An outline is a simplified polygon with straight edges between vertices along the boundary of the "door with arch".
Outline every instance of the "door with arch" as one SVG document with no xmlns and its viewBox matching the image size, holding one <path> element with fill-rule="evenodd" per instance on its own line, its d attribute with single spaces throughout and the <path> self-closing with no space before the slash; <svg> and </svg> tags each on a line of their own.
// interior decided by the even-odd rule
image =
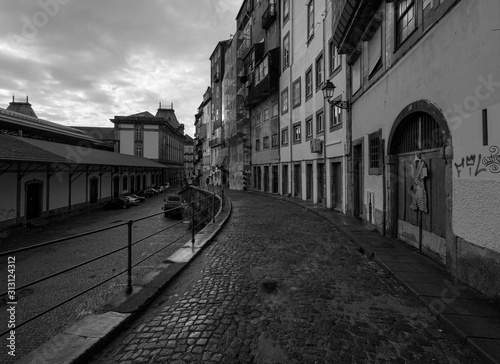
<svg viewBox="0 0 500 364">
<path fill-rule="evenodd" d="M 98 201 L 98 193 L 99 181 L 97 177 L 94 177 L 90 179 L 90 203 L 93 204 L 97 203 Z"/>
<path fill-rule="evenodd" d="M 432 115 L 425 112 L 413 112 L 406 116 L 398 125 L 391 139 L 390 153 L 396 157 L 397 214 L 397 237 L 406 242 L 444 262 L 446 258 L 446 226 L 447 212 L 445 183 L 446 163 L 442 152 L 443 140 L 442 135 L 443 131 Z"/>
<path fill-rule="evenodd" d="M 36 218 L 41 217 L 42 213 L 43 197 L 43 181 L 33 180 L 34 181 L 27 182 L 25 186 L 26 196 L 26 220 L 28 220 Z"/>
</svg>

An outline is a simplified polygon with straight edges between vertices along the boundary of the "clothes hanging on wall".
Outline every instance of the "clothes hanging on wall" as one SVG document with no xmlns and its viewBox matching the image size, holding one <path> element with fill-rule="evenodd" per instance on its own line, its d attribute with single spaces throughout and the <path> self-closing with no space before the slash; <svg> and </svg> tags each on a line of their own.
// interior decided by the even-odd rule
<svg viewBox="0 0 500 364">
<path fill-rule="evenodd" d="M 411 176 L 413 179 L 413 183 L 410 189 L 412 198 L 412 201 L 410 207 L 414 210 L 420 210 L 427 213 L 428 212 L 427 205 L 427 193 L 426 193 L 424 180 L 428 177 L 428 169 L 424 161 L 420 159 L 416 154 L 414 160 L 410 165 L 411 169 Z"/>
</svg>

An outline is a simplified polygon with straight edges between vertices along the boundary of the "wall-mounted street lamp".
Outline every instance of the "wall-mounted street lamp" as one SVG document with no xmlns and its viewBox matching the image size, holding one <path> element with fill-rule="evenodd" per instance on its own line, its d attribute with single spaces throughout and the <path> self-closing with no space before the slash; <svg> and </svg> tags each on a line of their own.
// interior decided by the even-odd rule
<svg viewBox="0 0 500 364">
<path fill-rule="evenodd" d="M 335 86 L 331 81 L 327 80 L 322 88 L 323 95 L 324 97 L 332 106 L 337 107 L 343 109 L 349 109 L 349 105 L 348 101 L 343 101 L 339 100 L 335 101 L 332 100 L 334 94 Z"/>
</svg>

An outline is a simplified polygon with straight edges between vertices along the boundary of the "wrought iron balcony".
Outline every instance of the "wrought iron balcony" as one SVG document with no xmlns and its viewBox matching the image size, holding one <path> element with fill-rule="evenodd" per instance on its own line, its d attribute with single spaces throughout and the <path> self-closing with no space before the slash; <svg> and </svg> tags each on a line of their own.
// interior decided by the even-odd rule
<svg viewBox="0 0 500 364">
<path fill-rule="evenodd" d="M 209 141 L 209 147 L 212 148 L 219 146 L 221 143 L 220 138 L 214 138 Z"/>
</svg>

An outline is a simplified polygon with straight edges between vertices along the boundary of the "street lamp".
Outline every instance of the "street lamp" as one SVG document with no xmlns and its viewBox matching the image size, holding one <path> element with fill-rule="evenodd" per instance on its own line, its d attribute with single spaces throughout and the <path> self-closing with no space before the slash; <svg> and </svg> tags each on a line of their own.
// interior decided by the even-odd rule
<svg viewBox="0 0 500 364">
<path fill-rule="evenodd" d="M 332 99 L 334 94 L 335 86 L 331 81 L 327 80 L 322 88 L 323 95 L 324 97 L 332 106 L 341 108 L 342 109 L 349 109 L 349 106 L 348 101 L 344 101 L 340 100 L 334 101 L 330 99 Z"/>
</svg>

